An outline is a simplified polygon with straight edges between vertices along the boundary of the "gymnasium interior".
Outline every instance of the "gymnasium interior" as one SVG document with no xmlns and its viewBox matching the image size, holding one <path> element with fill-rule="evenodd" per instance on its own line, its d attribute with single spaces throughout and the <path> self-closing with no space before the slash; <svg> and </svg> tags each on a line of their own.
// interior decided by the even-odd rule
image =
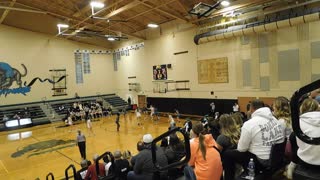
<svg viewBox="0 0 320 180">
<path fill-rule="evenodd" d="M 320 180 L 320 108 L 320 0 L 0 0 L 0 180 L 79 179 L 101 180 L 106 179 L 123 180 L 141 179 L 194 180 L 237 179 Z M 138 160 L 144 154 L 148 155 L 146 162 L 138 167 Z M 128 167 L 119 170 L 119 161 L 128 162 Z M 84 157 L 79 142 L 85 142 Z M 178 144 L 170 144 L 170 139 L 176 140 Z M 100 172 L 100 164 L 107 172 Z M 174 154 L 174 160 L 169 156 Z M 160 157 L 166 160 L 162 163 Z"/>
</svg>

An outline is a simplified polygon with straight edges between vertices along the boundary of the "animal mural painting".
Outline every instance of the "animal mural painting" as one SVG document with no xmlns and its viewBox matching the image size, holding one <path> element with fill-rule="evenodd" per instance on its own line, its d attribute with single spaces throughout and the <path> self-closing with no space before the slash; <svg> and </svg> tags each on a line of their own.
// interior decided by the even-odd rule
<svg viewBox="0 0 320 180">
<path fill-rule="evenodd" d="M 12 66 L 5 62 L 0 62 L 0 96 L 4 95 L 5 97 L 9 94 L 20 94 L 25 95 L 31 91 L 31 87 L 36 81 L 40 81 L 42 83 L 46 82 L 46 81 L 52 84 L 53 84 L 57 83 L 66 78 L 66 74 L 65 76 L 61 76 L 57 81 L 53 81 L 53 80 L 47 78 L 42 80 L 41 78 L 37 77 L 33 78 L 28 84 L 27 81 L 23 81 L 23 78 L 27 76 L 28 72 L 27 67 L 23 64 L 21 64 L 23 71 L 19 71 L 17 68 L 13 68 Z"/>
<path fill-rule="evenodd" d="M 26 76 L 28 73 L 26 66 L 23 64 L 20 65 L 24 68 L 24 72 L 22 74 L 18 69 L 14 68 L 7 63 L 3 62 L 0 62 L 0 97 L 1 95 L 16 94 L 21 94 L 26 95 L 26 93 L 30 92 L 30 90 L 31 88 L 27 86 L 23 87 L 22 88 L 23 83 L 22 82 L 22 78 Z"/>
<path fill-rule="evenodd" d="M 28 72 L 26 66 L 23 64 L 20 65 L 24 68 L 24 72 L 23 74 L 18 70 L 14 68 L 12 68 L 9 64 L 2 62 L 0 62 L 0 75 L 1 79 L 0 84 L 1 89 L 7 89 L 13 85 L 13 81 L 14 83 L 15 81 L 20 88 L 22 85 L 22 83 L 21 78 L 26 76 Z"/>
</svg>

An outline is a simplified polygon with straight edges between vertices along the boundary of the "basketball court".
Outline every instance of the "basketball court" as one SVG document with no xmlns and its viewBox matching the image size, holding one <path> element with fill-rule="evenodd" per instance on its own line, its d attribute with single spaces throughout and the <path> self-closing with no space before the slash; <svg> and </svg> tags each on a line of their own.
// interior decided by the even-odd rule
<svg viewBox="0 0 320 180">
<path fill-rule="evenodd" d="M 71 127 L 62 127 L 66 125 L 62 122 L 53 123 L 49 125 L 45 125 L 13 131 L 3 132 L 0 133 L 0 152 L 1 156 L 0 167 L 0 179 L 15 180 L 27 180 L 39 178 L 44 180 L 49 171 L 53 173 L 56 179 L 64 178 L 64 170 L 72 163 L 79 171 L 80 167 L 81 157 L 78 148 L 75 144 L 75 139 L 77 134 L 76 130 L 80 128 L 87 138 L 86 144 L 87 148 L 87 159 L 91 160 L 94 153 L 102 154 L 107 151 L 113 152 L 118 149 L 122 151 L 129 150 L 134 154 L 137 154 L 136 143 L 141 139 L 144 134 L 150 133 L 155 137 L 167 131 L 169 125 L 167 117 L 161 117 L 158 122 L 152 122 L 148 115 L 148 119 L 142 120 L 144 126 L 138 126 L 135 117 L 134 113 L 128 113 L 125 120 L 121 114 L 120 126 L 120 132 L 116 132 L 115 116 L 108 118 L 107 117 L 96 119 L 93 123 L 93 129 L 95 136 L 89 133 L 84 122 L 75 125 L 70 133 Z"/>
</svg>

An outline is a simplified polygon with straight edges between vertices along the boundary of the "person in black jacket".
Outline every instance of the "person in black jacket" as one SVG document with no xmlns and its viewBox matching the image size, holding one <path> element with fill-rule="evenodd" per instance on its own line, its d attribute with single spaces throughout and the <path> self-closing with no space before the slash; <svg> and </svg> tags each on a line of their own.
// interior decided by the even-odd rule
<svg viewBox="0 0 320 180">
<path fill-rule="evenodd" d="M 157 171 L 153 163 L 152 159 L 151 144 L 153 140 L 152 136 L 151 134 L 147 134 L 143 136 L 144 149 L 142 150 L 135 156 L 131 159 L 131 163 L 135 166 L 133 166 L 133 171 L 128 172 L 127 179 L 130 180 L 152 180 L 154 179 L 154 175 Z M 157 159 L 158 162 L 161 167 L 163 167 L 168 165 L 168 161 L 166 156 L 162 148 L 158 147 L 157 147 L 156 151 Z M 167 177 L 167 171 L 162 171 L 161 170 L 159 179 L 166 179 Z"/>
<path fill-rule="evenodd" d="M 130 168 L 129 161 L 126 159 L 122 159 L 122 155 L 120 150 L 116 150 L 118 151 L 115 151 L 113 155 L 114 155 L 115 160 L 114 161 L 114 165 L 115 177 L 116 175 L 115 180 L 126 180 L 127 178 L 127 173 L 128 173 Z"/>
</svg>

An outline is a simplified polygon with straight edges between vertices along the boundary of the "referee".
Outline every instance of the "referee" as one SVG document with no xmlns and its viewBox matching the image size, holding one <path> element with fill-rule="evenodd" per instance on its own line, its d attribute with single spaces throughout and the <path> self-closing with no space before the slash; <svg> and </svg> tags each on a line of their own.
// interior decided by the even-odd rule
<svg viewBox="0 0 320 180">
<path fill-rule="evenodd" d="M 82 134 L 80 130 L 78 130 L 78 133 L 76 141 L 77 141 L 77 145 L 78 145 L 81 156 L 83 159 L 86 159 L 86 139 L 84 135 Z"/>
</svg>

